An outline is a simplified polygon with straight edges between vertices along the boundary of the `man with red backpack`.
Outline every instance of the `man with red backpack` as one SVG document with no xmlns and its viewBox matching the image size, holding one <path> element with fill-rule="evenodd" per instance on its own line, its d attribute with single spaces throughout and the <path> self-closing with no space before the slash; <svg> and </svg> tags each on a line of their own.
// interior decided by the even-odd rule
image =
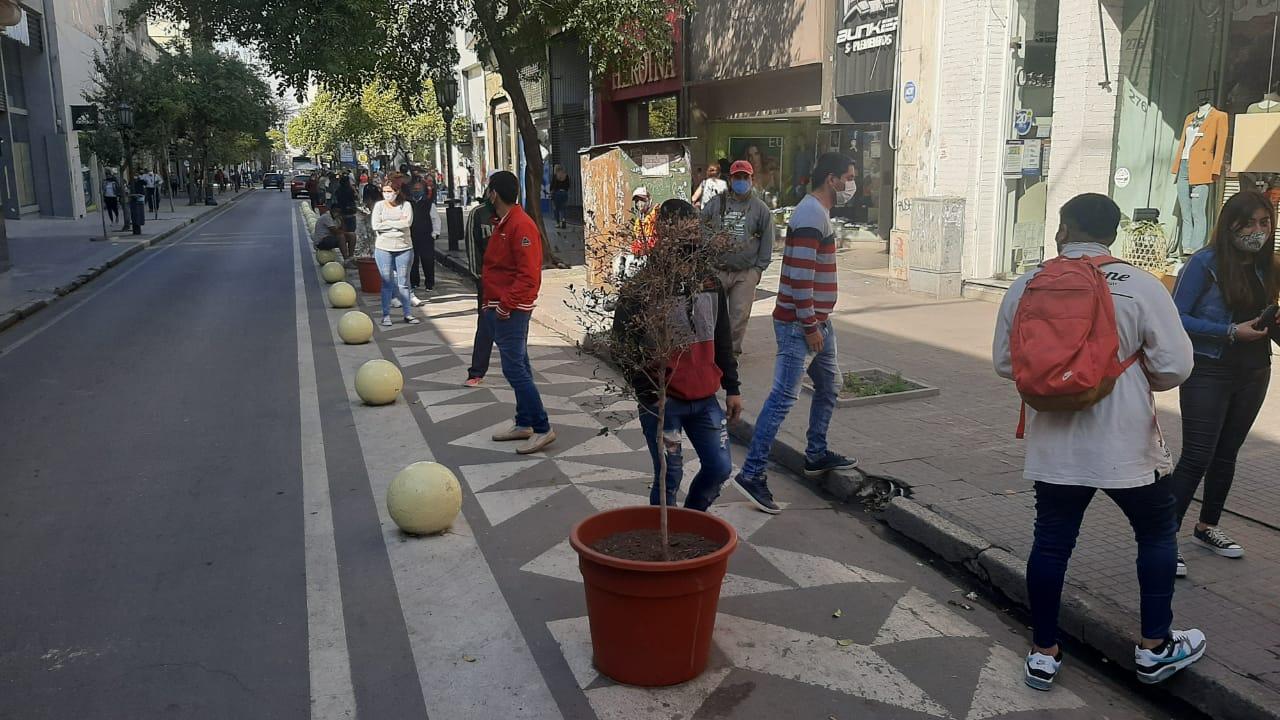
<svg viewBox="0 0 1280 720">
<path fill-rule="evenodd" d="M 1153 392 L 1173 389 L 1190 376 L 1193 350 L 1168 291 L 1155 277 L 1109 256 L 1120 219 L 1119 207 L 1105 195 L 1083 193 L 1061 207 L 1056 239 L 1060 255 L 1018 279 L 1009 289 L 999 313 L 993 346 L 994 369 L 1000 376 L 1014 380 L 1024 401 L 1024 421 L 1027 442 L 1024 477 L 1035 483 L 1036 507 L 1034 541 L 1027 565 L 1028 597 L 1032 616 L 1033 645 L 1025 663 L 1024 682 L 1032 688 L 1049 691 L 1061 663 L 1057 622 L 1066 569 L 1087 507 L 1098 489 L 1106 493 L 1127 516 L 1138 544 L 1137 568 L 1141 597 L 1141 637 L 1134 653 L 1139 681 L 1158 683 L 1201 658 L 1207 642 L 1200 630 L 1172 631 L 1172 601 L 1177 551 L 1175 501 L 1167 481 L 1168 461 L 1155 417 Z"/>
</svg>

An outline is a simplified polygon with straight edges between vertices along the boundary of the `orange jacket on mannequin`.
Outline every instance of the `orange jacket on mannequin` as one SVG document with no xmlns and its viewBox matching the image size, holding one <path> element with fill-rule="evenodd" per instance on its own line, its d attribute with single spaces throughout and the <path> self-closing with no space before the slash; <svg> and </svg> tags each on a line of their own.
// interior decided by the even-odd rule
<svg viewBox="0 0 1280 720">
<path fill-rule="evenodd" d="M 1211 184 L 1222 172 L 1228 134 L 1228 118 L 1227 113 L 1211 107 L 1199 129 L 1204 134 L 1192 145 L 1188 161 L 1188 184 L 1193 185 Z M 1179 170 L 1187 137 L 1187 131 L 1199 111 L 1194 111 L 1185 118 L 1171 172 L 1176 176 Z"/>
</svg>

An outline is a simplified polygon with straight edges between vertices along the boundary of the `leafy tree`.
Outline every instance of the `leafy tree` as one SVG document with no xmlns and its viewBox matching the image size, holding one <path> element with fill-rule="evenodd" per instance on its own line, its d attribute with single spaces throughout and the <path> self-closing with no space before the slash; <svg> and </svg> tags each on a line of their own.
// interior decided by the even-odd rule
<svg viewBox="0 0 1280 720">
<path fill-rule="evenodd" d="M 146 61 L 124 45 L 124 27 L 106 28 L 101 26 L 96 29 L 102 39 L 92 58 L 92 76 L 89 86 L 81 93 L 85 101 L 99 107 L 99 127 L 88 134 L 88 146 L 104 164 L 123 167 L 127 179 L 132 169 L 124 166 L 126 159 L 122 133 L 128 131 L 132 137 L 150 132 L 146 124 L 149 115 L 140 112 L 158 90 L 147 80 L 151 70 Z M 120 126 L 118 108 L 126 103 L 134 110 L 135 128 L 127 130 Z"/>
</svg>

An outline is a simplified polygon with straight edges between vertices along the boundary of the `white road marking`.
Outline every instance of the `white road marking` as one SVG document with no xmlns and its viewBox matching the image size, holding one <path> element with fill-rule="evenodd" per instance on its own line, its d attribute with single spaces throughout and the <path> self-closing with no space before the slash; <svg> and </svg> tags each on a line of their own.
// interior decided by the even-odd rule
<svg viewBox="0 0 1280 720">
<path fill-rule="evenodd" d="M 730 672 L 729 667 L 707 671 L 693 680 L 674 686 L 659 688 L 642 688 L 618 684 L 590 689 L 585 693 L 600 720 L 636 720 L 640 718 L 692 718 L 705 701 L 719 686 Z"/>
<path fill-rule="evenodd" d="M 1039 713 L 1054 709 L 1071 709 L 1083 707 L 1085 703 L 1081 698 L 1066 688 L 1059 686 L 1047 693 L 1029 688 L 1023 683 L 1024 660 L 1007 648 L 995 644 L 991 649 L 987 663 L 981 671 L 966 720 L 982 720 L 1020 711 L 1035 711 Z"/>
<path fill-rule="evenodd" d="M 304 281 L 301 250 L 297 242 L 297 213 L 292 213 L 291 228 L 295 251 L 294 277 L 301 429 L 301 464 L 303 480 L 306 590 L 308 613 L 308 659 L 311 694 L 311 719 L 316 720 L 355 718 L 355 705 L 336 551 L 332 511 L 318 397 L 317 382 Z"/>
<path fill-rule="evenodd" d="M 801 587 L 813 587 L 844 583 L 882 582 L 886 583 L 899 582 L 895 579 L 878 573 L 853 566 L 843 564 L 831 559 L 813 555 L 756 545 L 756 550 L 773 564 L 786 576 Z"/>
<path fill-rule="evenodd" d="M 489 463 L 463 466 L 459 468 L 459 472 L 473 493 L 478 493 L 493 485 L 546 461 L 543 457 L 531 460 L 526 460 L 504 463 Z"/>
<path fill-rule="evenodd" d="M 926 638 L 945 637 L 986 637 L 985 632 L 944 607 L 931 597 L 915 588 L 911 588 L 896 604 L 883 624 L 872 646 Z"/>
<path fill-rule="evenodd" d="M 553 486 L 494 491 L 481 493 L 475 495 L 491 526 L 496 526 L 534 506 L 540 504 L 551 496 L 568 486 Z"/>
</svg>

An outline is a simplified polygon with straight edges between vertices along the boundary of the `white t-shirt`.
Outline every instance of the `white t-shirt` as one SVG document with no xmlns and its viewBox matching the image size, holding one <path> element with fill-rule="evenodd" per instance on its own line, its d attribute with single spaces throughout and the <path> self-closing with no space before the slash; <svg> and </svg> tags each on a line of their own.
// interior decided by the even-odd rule
<svg viewBox="0 0 1280 720">
<path fill-rule="evenodd" d="M 1141 349 L 1145 361 L 1133 364 L 1118 379 L 1111 394 L 1089 409 L 1077 412 L 1036 412 L 1028 406 L 1024 477 L 1030 481 L 1111 489 L 1138 487 L 1151 484 L 1161 456 L 1155 424 L 1152 391 L 1165 391 L 1178 386 L 1190 375 L 1193 365 L 1193 348 L 1169 292 L 1153 275 L 1119 262 L 1104 267 L 1114 302 L 1122 362 Z M 993 359 L 997 375 L 1011 379 L 1010 332 L 1017 305 L 1027 284 L 1038 271 L 1027 272 L 1012 284 L 1001 305 L 993 343 Z M 1065 247 L 1062 254 L 1073 257 L 1109 254 L 1109 249 L 1097 243 L 1074 243 Z"/>
<path fill-rule="evenodd" d="M 331 213 L 326 212 L 319 216 L 313 229 L 312 239 L 313 243 L 318 243 L 331 235 L 330 228 L 340 228 L 339 222 L 333 218 Z"/>
<path fill-rule="evenodd" d="M 158 180 L 158 176 L 154 173 L 147 173 L 142 176 L 143 183 L 146 188 L 153 189 L 157 186 Z"/>
<path fill-rule="evenodd" d="M 707 178 L 702 181 L 701 188 L 702 192 L 699 200 L 704 206 L 713 198 L 727 191 L 728 187 L 727 182 L 723 179 L 718 177 L 716 178 Z"/>
</svg>

